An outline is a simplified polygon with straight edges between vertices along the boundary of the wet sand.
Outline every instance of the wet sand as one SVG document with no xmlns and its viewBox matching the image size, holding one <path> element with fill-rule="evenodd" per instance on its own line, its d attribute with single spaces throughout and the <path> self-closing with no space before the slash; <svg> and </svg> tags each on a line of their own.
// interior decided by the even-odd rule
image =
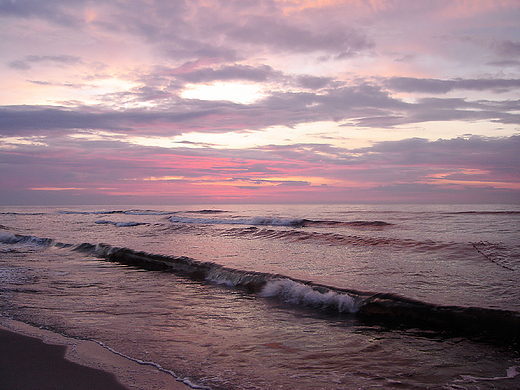
<svg viewBox="0 0 520 390">
<path fill-rule="evenodd" d="M 52 332 L 32 327 L 26 324 L 10 320 L 0 321 L 0 387 L 4 390 L 44 390 L 48 389 L 59 390 L 88 390 L 161 389 L 186 390 L 191 388 L 169 374 L 149 365 L 143 365 L 114 353 L 95 342 L 68 338 Z"/>
</svg>

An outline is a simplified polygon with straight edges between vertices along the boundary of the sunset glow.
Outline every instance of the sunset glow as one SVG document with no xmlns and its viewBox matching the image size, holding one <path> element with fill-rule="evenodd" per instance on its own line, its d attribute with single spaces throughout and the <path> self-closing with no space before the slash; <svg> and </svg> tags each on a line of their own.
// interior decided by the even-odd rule
<svg viewBox="0 0 520 390">
<path fill-rule="evenodd" d="M 520 203 L 520 2 L 512 0 L 452 1 L 264 0 L 223 2 L 210 0 L 175 3 L 134 0 L 115 2 L 50 2 L 38 0 L 7 2 L 0 8 L 1 27 L 0 148 L 0 201 L 5 204 L 100 203 L 338 202 L 421 202 Z"/>
<path fill-rule="evenodd" d="M 185 90 L 181 95 L 182 98 L 187 99 L 213 100 L 216 101 L 221 100 L 228 101 L 240 104 L 250 104 L 260 99 L 264 96 L 261 91 L 261 86 L 238 83 L 216 83 L 211 85 L 186 85 Z"/>
</svg>

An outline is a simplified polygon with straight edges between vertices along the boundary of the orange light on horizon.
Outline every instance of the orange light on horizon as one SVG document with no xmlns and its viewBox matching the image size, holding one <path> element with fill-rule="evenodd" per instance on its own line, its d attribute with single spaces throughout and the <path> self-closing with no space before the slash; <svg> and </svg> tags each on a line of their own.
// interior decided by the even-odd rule
<svg viewBox="0 0 520 390">
<path fill-rule="evenodd" d="M 60 191 L 79 190 L 84 190 L 87 188 L 81 187 L 32 187 L 28 189 L 34 191 Z"/>
</svg>

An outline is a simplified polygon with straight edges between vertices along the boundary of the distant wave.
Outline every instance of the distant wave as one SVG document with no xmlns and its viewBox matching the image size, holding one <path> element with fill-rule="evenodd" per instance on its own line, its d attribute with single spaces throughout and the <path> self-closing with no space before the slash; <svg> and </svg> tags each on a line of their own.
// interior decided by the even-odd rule
<svg viewBox="0 0 520 390">
<path fill-rule="evenodd" d="M 64 210 L 59 211 L 60 214 L 67 214 L 90 215 L 106 215 L 115 214 L 138 215 L 171 215 L 180 213 L 199 214 L 205 215 L 226 213 L 227 211 L 223 210 L 215 209 L 187 210 L 189 211 L 165 211 L 145 209 L 131 209 L 127 210 L 116 210 L 94 211 L 86 211 Z"/>
<path fill-rule="evenodd" d="M 282 239 L 294 242 L 300 241 L 304 242 L 307 241 L 315 244 L 332 245 L 369 246 L 389 246 L 403 248 L 412 248 L 422 250 L 435 250 L 452 247 L 461 244 L 446 242 L 441 242 L 430 240 L 419 241 L 408 239 L 401 239 L 385 237 L 370 237 L 358 235 L 349 235 L 326 232 L 326 233 L 293 229 L 288 229 L 280 230 L 268 228 L 260 228 L 252 226 L 246 228 L 238 227 L 228 229 L 220 233 L 224 236 L 233 237 L 247 237 L 253 239 Z"/>
<path fill-rule="evenodd" d="M 271 218 L 267 217 L 239 218 L 225 218 L 221 219 L 217 218 L 185 217 L 184 217 L 175 215 L 170 217 L 170 221 L 173 223 L 202 224 L 221 224 L 244 225 L 280 226 L 301 226 L 304 220 L 295 218 L 296 219 Z"/>
<path fill-rule="evenodd" d="M 174 212 L 167 212 L 151 210 L 118 210 L 96 211 L 74 211 L 60 210 L 59 213 L 62 214 L 67 214 L 90 215 L 106 215 L 115 214 L 138 215 L 170 215 Z"/>
<path fill-rule="evenodd" d="M 506 210 L 502 211 L 469 211 L 451 212 L 446 214 L 479 214 L 483 215 L 496 214 L 501 215 L 499 214 L 504 214 L 508 215 L 509 214 L 513 215 L 516 214 L 520 214 L 520 211 L 512 210 Z"/>
<path fill-rule="evenodd" d="M 27 212 L 0 212 L 0 215 L 15 215 L 32 216 L 40 215 L 44 215 L 47 213 L 39 212 L 33 212 L 35 213 Z"/>
<path fill-rule="evenodd" d="M 119 210 L 105 211 L 74 211 L 60 210 L 59 213 L 62 214 L 69 214 L 88 215 L 95 215 L 114 214 L 122 214 L 126 212 L 124 211 Z"/>
<path fill-rule="evenodd" d="M 225 213 L 228 211 L 216 209 L 203 209 L 201 210 L 185 211 L 185 213 L 189 213 L 204 214 L 218 214 Z"/>
<path fill-rule="evenodd" d="M 317 227 L 383 227 L 390 226 L 393 224 L 382 221 L 352 221 L 348 222 L 321 220 L 315 220 L 296 218 L 288 218 L 266 217 L 257 216 L 252 218 L 212 218 L 190 217 L 185 217 L 176 215 L 169 218 L 172 223 L 203 224 L 222 224 L 241 225 L 264 226 L 277 226 L 300 227 L 306 227 L 310 226 Z"/>
<path fill-rule="evenodd" d="M 382 221 L 363 221 L 363 220 L 344 222 L 340 221 L 318 220 L 312 220 L 304 219 L 302 222 L 302 226 L 307 226 L 330 227 L 342 227 L 340 226 L 347 227 L 384 227 L 393 225 L 394 224 Z"/>
<path fill-rule="evenodd" d="M 149 210 L 127 210 L 129 211 L 124 211 L 124 214 L 129 215 L 170 215 L 174 213 L 172 212 L 159 211 Z"/>
<path fill-rule="evenodd" d="M 94 222 L 97 224 L 112 224 L 117 227 L 130 227 L 135 226 L 144 225 L 147 223 L 133 222 L 135 221 L 123 222 L 117 222 L 105 220 L 98 220 Z"/>
</svg>

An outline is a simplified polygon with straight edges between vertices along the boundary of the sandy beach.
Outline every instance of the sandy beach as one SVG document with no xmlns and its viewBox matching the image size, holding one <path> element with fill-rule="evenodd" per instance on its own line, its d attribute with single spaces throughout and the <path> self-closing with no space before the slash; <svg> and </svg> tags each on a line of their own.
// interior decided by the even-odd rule
<svg viewBox="0 0 520 390">
<path fill-rule="evenodd" d="M 95 342 L 68 338 L 55 333 L 12 320 L 0 319 L 0 382 L 3 390 L 43 390 L 48 389 L 59 390 L 64 389 L 87 390 L 152 389 L 160 389 L 185 390 L 190 388 L 169 374 L 149 365 L 141 364 L 114 353 Z"/>
</svg>

